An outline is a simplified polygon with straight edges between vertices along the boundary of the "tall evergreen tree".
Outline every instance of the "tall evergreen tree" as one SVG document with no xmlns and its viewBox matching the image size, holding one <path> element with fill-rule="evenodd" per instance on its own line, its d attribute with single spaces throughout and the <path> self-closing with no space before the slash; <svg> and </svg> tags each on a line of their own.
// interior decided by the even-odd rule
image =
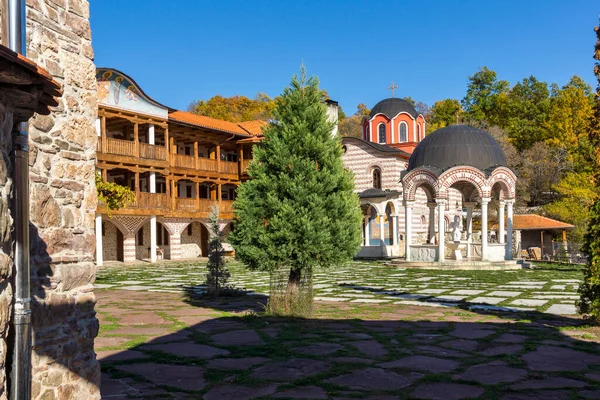
<svg viewBox="0 0 600 400">
<path fill-rule="evenodd" d="M 218 206 L 214 206 L 209 215 L 209 231 L 210 237 L 208 249 L 208 257 L 206 281 L 208 295 L 217 296 L 225 289 L 232 289 L 227 286 L 227 282 L 230 276 L 226 261 L 224 257 L 224 249 L 222 243 L 222 231 L 219 225 L 219 210 Z"/>
<path fill-rule="evenodd" d="M 284 268 L 290 272 L 287 276 L 287 293 L 293 296 L 305 278 L 311 275 L 314 267 L 336 267 L 350 261 L 359 249 L 361 241 L 361 215 L 358 197 L 353 191 L 354 187 L 352 174 L 344 168 L 341 158 L 343 152 L 339 138 L 333 137 L 331 133 L 333 125 L 327 121 L 326 111 L 316 77 L 307 78 L 306 71 L 303 66 L 300 75 L 292 78 L 291 85 L 285 89 L 274 111 L 274 121 L 264 131 L 264 141 L 254 148 L 254 160 L 249 167 L 250 180 L 239 186 L 234 206 L 236 217 L 235 229 L 230 236 L 230 242 L 235 248 L 237 257 L 253 270 L 265 270 L 274 273 Z"/>
<path fill-rule="evenodd" d="M 590 317 L 595 323 L 600 323 L 600 199 L 596 199 L 594 204 L 591 209 L 588 230 L 585 237 L 586 241 L 582 250 L 587 254 L 588 258 L 584 280 L 579 289 L 581 297 L 577 304 L 580 313 Z M 597 61 L 594 70 L 598 83 L 595 96 L 594 113 L 592 119 L 589 137 L 592 144 L 596 150 L 594 161 L 596 166 L 595 171 L 595 182 L 596 186 L 600 185 L 600 151 L 599 147 L 600 143 L 600 25 L 595 28 L 597 39 L 595 48 L 594 57 Z"/>
</svg>

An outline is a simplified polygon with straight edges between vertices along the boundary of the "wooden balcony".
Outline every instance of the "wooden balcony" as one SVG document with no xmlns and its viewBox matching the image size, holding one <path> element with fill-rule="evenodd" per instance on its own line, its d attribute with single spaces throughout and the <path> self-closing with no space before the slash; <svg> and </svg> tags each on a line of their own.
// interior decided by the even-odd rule
<svg viewBox="0 0 600 400">
<path fill-rule="evenodd" d="M 242 160 L 242 173 L 247 173 L 247 170 L 249 165 L 252 160 L 250 159 L 246 159 Z"/>
<path fill-rule="evenodd" d="M 138 192 L 133 207 L 148 209 L 160 209 L 169 210 L 169 198 L 167 194 L 161 193 L 156 193 Z"/>
<path fill-rule="evenodd" d="M 134 142 L 125 140 L 110 138 L 106 138 L 105 153 L 126 156 L 137 157 L 136 151 L 136 147 Z"/>
<path fill-rule="evenodd" d="M 238 173 L 238 162 L 235 162 L 221 161 L 221 172 L 223 173 L 237 175 Z"/>
<path fill-rule="evenodd" d="M 113 138 L 103 138 L 99 137 L 97 144 L 97 152 L 99 160 L 113 162 L 123 162 L 131 164 L 146 164 L 166 167 L 168 159 L 167 149 L 165 146 L 146 144 L 148 143 L 137 143 L 133 141 Z"/>
<path fill-rule="evenodd" d="M 144 143 L 139 143 L 140 156 L 141 158 L 157 160 L 162 160 L 167 161 L 167 152 L 166 147 L 162 146 L 152 145 Z"/>
<path fill-rule="evenodd" d="M 196 169 L 195 158 L 195 157 L 184 155 L 178 154 L 174 154 L 172 155 L 173 159 L 173 166 L 175 167 L 192 169 Z"/>
</svg>

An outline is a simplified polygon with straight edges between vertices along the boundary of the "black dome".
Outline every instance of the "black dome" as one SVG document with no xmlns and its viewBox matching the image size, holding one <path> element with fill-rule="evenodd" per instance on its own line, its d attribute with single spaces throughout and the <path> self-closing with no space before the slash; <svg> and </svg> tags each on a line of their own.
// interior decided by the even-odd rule
<svg viewBox="0 0 600 400">
<path fill-rule="evenodd" d="M 389 98 L 381 101 L 376 104 L 372 109 L 370 113 L 371 118 L 377 114 L 381 113 L 385 115 L 390 119 L 394 117 L 401 112 L 405 112 L 409 113 L 412 117 L 416 119 L 419 115 L 412 104 L 405 100 L 400 98 Z"/>
<path fill-rule="evenodd" d="M 493 137 L 483 130 L 463 125 L 452 125 L 447 127 L 439 129 L 428 135 L 416 146 L 410 158 L 407 171 L 420 167 L 426 167 L 438 175 L 450 168 L 457 166 L 471 166 L 483 171 L 490 171 L 499 166 L 507 166 L 506 160 L 503 151 Z"/>
</svg>

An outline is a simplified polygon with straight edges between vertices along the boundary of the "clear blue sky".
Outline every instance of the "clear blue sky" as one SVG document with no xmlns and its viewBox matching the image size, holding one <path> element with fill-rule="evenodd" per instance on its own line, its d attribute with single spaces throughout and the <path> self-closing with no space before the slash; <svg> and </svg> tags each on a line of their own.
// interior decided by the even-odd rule
<svg viewBox="0 0 600 400">
<path fill-rule="evenodd" d="M 259 90 L 273 96 L 279 95 L 304 60 L 310 74 L 317 75 L 332 99 L 339 101 L 347 114 L 353 113 L 361 101 L 372 107 L 377 101 L 390 96 L 389 86 L 392 81 L 397 83 L 396 97 L 410 96 L 431 105 L 438 99 L 463 97 L 468 76 L 485 65 L 513 84 L 526 76 L 533 75 L 542 80 L 564 84 L 575 73 L 595 87 L 592 56 L 595 39 L 593 27 L 598 24 L 600 0 L 455 0 L 389 1 L 349 0 L 339 1 L 245 0 L 91 0 L 91 25 L 97 66 L 113 67 L 129 75 L 154 99 L 171 107 L 185 109 L 194 100 L 207 99 L 215 95 L 231 96 L 236 94 L 253 97 Z"/>
</svg>

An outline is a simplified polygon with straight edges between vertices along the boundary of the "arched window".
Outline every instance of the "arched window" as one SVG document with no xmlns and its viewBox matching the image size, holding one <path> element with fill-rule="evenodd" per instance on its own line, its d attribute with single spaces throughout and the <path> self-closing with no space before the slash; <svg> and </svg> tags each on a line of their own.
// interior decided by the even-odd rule
<svg viewBox="0 0 600 400">
<path fill-rule="evenodd" d="M 373 171 L 373 188 L 380 189 L 382 188 L 381 183 L 381 170 L 378 168 L 374 168 Z"/>
<path fill-rule="evenodd" d="M 365 136 L 365 140 L 367 141 L 371 141 L 370 133 L 370 129 L 369 125 L 366 125 Z"/>
<path fill-rule="evenodd" d="M 401 122 L 399 125 L 399 142 L 406 142 L 408 141 L 407 134 L 407 125 L 405 122 Z"/>
<path fill-rule="evenodd" d="M 417 126 L 417 142 L 420 142 L 421 140 L 421 126 L 419 123 Z"/>
<path fill-rule="evenodd" d="M 379 134 L 379 143 L 386 143 L 386 128 L 384 123 L 382 123 L 378 126 Z"/>
</svg>

